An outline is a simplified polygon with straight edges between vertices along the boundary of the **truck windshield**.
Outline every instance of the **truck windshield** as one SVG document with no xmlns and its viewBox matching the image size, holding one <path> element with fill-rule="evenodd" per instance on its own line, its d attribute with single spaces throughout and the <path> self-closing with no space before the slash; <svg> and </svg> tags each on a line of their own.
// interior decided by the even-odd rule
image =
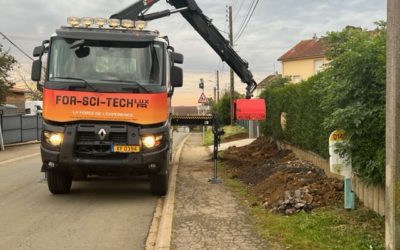
<svg viewBox="0 0 400 250">
<path fill-rule="evenodd" d="M 158 42 L 130 42 L 108 41 L 82 40 L 55 38 L 51 44 L 49 71 L 49 80 L 66 79 L 71 79 L 73 78 L 85 80 L 93 84 L 104 81 L 117 83 L 122 82 L 128 83 L 133 82 L 143 85 L 154 84 L 160 85 L 163 81 L 162 75 L 163 67 L 163 44 Z"/>
</svg>

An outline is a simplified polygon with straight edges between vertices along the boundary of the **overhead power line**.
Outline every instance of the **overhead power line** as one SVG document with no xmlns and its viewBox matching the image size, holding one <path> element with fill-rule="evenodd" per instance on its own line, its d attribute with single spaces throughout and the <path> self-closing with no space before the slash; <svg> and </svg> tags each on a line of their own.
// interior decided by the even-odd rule
<svg viewBox="0 0 400 250">
<path fill-rule="evenodd" d="M 241 26 L 241 27 L 238 32 L 234 41 L 235 42 L 237 42 L 240 38 L 245 30 L 246 30 L 247 26 L 249 23 L 259 2 L 259 0 L 253 0 L 252 4 L 250 8 L 247 16 L 244 20 L 244 21 Z"/>
<path fill-rule="evenodd" d="M 245 1 L 243 0 L 242 0 L 239 7 L 238 7 L 233 19 L 236 20 L 236 19 L 242 8 Z"/>
<path fill-rule="evenodd" d="M 238 31 L 240 31 L 243 27 L 247 19 L 251 12 L 251 10 L 255 2 L 255 0 L 252 0 L 250 4 L 248 5 L 249 7 L 247 13 L 243 19 L 239 27 Z M 239 34 L 239 33 L 240 32 L 236 33 Z M 240 11 L 239 9 L 238 11 Z"/>
<path fill-rule="evenodd" d="M 4 39 L 5 39 L 17 49 L 23 54 L 31 60 L 34 61 L 34 59 L 30 56 L 21 48 L 17 45 L 3 33 L 1 32 L 0 31 L 0 35 L 2 35 Z"/>
</svg>

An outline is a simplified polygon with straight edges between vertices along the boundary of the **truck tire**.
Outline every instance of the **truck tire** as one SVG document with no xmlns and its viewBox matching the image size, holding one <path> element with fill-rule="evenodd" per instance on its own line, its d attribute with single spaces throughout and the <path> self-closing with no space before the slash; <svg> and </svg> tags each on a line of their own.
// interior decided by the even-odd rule
<svg viewBox="0 0 400 250">
<path fill-rule="evenodd" d="M 164 174 L 157 174 L 151 175 L 150 180 L 151 191 L 153 195 L 158 196 L 164 196 L 167 194 L 168 190 L 168 181 L 169 177 L 168 173 Z"/>
<path fill-rule="evenodd" d="M 53 194 L 64 194 L 69 193 L 71 188 L 72 182 L 72 178 L 68 172 L 62 171 L 51 171 L 47 172 L 47 180 L 49 191 Z"/>
</svg>

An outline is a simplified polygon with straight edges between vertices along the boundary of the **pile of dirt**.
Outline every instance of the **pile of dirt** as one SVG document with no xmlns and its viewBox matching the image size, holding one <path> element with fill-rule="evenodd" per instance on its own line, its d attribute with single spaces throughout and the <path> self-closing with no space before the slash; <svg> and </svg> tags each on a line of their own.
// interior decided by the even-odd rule
<svg viewBox="0 0 400 250">
<path fill-rule="evenodd" d="M 322 170 L 305 161 L 300 160 L 289 150 L 279 150 L 274 142 L 266 138 L 259 138 L 251 144 L 240 148 L 232 147 L 226 150 L 223 155 L 222 160 L 226 162 L 228 174 L 229 178 L 237 178 L 247 184 L 258 198 L 262 200 L 264 207 L 273 211 L 289 215 L 301 211 L 311 211 L 313 208 L 331 205 L 343 200 L 343 182 L 334 178 L 328 178 Z"/>
</svg>

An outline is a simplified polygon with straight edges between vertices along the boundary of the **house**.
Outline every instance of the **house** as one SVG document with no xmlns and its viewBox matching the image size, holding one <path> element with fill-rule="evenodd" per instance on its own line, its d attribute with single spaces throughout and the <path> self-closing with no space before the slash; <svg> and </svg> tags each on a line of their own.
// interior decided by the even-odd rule
<svg viewBox="0 0 400 250">
<path fill-rule="evenodd" d="M 25 113 L 25 108 L 26 94 L 30 92 L 30 91 L 26 89 L 18 88 L 13 87 L 13 88 L 8 89 L 8 92 L 6 98 L 5 104 L 12 105 L 16 106 L 18 114 L 19 113 Z"/>
<path fill-rule="evenodd" d="M 328 62 L 325 56 L 326 48 L 326 43 L 323 38 L 317 38 L 315 35 L 314 38 L 309 40 L 302 40 L 278 59 L 282 64 L 282 76 L 291 78 L 293 83 L 298 83 L 302 81 L 307 79 L 321 70 Z"/>
<path fill-rule="evenodd" d="M 255 96 L 259 96 L 261 93 L 268 85 L 271 81 L 278 77 L 281 77 L 281 75 L 277 73 L 269 75 L 267 77 L 257 84 L 257 88 L 255 94 Z"/>
</svg>

